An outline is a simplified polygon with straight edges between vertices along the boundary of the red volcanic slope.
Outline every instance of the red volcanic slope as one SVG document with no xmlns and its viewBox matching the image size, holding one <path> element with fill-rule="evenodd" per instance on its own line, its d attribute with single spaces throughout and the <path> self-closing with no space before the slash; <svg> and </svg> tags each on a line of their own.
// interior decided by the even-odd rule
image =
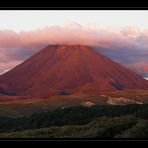
<svg viewBox="0 0 148 148">
<path fill-rule="evenodd" d="M 11 70 L 0 77 L 0 89 L 1 93 L 5 94 L 14 95 L 14 94 L 19 95 L 45 97 L 56 94 L 60 94 L 75 93 L 79 92 L 84 93 L 91 93 L 103 91 L 110 91 L 126 89 L 147 89 L 148 87 L 147 82 L 142 78 L 133 72 L 104 56 L 98 53 L 92 49 L 86 46 L 74 45 L 64 45 L 62 46 L 49 46 L 39 52 Z"/>
</svg>

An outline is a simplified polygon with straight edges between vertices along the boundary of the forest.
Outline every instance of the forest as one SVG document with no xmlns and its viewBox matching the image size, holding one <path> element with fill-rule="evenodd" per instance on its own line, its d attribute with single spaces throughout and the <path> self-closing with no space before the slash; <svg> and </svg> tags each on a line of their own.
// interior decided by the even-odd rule
<svg viewBox="0 0 148 148">
<path fill-rule="evenodd" d="M 15 117 L 0 117 L 0 138 L 31 138 L 29 137 L 38 138 L 36 137 L 47 138 L 146 138 L 148 134 L 148 104 L 138 105 L 134 104 L 132 105 L 123 105 L 116 106 L 102 105 L 96 105 L 91 107 L 77 106 L 78 107 L 61 108 L 50 110 L 43 111 L 41 112 L 35 113 L 29 116 L 19 117 L 13 118 Z"/>
</svg>

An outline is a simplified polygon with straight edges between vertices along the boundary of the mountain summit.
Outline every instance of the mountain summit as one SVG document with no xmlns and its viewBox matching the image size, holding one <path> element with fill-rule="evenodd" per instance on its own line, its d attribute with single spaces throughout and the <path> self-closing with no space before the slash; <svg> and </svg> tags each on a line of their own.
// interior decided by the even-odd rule
<svg viewBox="0 0 148 148">
<path fill-rule="evenodd" d="M 133 72 L 104 56 L 98 53 L 89 47 L 85 46 L 77 45 L 55 45 L 53 46 L 49 46 L 45 48 L 8 72 L 0 76 L 0 93 L 10 95 L 36 96 L 40 97 L 44 97 L 56 94 L 60 94 L 83 93 L 92 93 L 104 91 L 109 91 L 129 89 L 147 89 L 148 87 L 146 80 L 145 80 Z"/>
</svg>

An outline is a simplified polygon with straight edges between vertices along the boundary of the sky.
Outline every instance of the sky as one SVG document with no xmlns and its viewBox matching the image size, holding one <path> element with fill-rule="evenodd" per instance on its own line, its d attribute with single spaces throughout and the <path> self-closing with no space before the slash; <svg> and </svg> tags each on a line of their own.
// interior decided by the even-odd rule
<svg viewBox="0 0 148 148">
<path fill-rule="evenodd" d="M 140 29 L 147 29 L 148 19 L 148 11 L 144 10 L 138 10 L 140 11 L 132 10 L 127 10 L 129 11 L 123 10 L 107 10 L 109 11 L 101 10 L 72 10 L 47 10 L 31 10 L 21 10 L 23 11 L 17 10 L 12 10 L 10 11 L 6 10 L 2 10 L 4 11 L 0 11 L 0 28 L 1 30 L 8 29 L 18 32 L 23 31 L 21 30 L 28 31 L 33 30 L 39 28 L 43 28 L 46 26 L 62 25 L 68 22 L 76 22 L 82 25 L 93 24 L 94 24 L 99 28 L 109 27 L 113 26 L 114 27 L 135 26 L 139 28 Z"/>
<path fill-rule="evenodd" d="M 31 10 L 33 11 L 27 10 L 22 11 L 18 10 L 1 10 L 0 13 L 0 73 L 6 72 L 43 48 L 50 44 L 82 44 L 92 46 L 96 50 L 136 72 L 143 77 L 148 77 L 148 35 L 148 11 L 144 10 L 138 10 L 140 11 L 132 10 L 112 10 L 108 11 L 104 10 L 65 10 Z"/>
</svg>

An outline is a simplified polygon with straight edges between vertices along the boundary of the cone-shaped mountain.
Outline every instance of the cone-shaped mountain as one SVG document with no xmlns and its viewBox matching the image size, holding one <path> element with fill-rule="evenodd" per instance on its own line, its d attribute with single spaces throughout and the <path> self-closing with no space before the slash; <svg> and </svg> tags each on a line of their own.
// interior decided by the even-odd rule
<svg viewBox="0 0 148 148">
<path fill-rule="evenodd" d="M 109 91 L 129 89 L 147 89 L 148 85 L 146 81 L 135 73 L 126 68 L 119 64 L 100 54 L 87 46 L 77 45 L 59 45 L 55 46 L 49 46 L 45 48 L 25 61 L 8 72 L 0 76 L 0 89 L 1 93 L 15 95 L 37 96 L 42 97 L 48 96 L 60 93 L 66 94 L 77 93 L 81 92 L 82 93 L 92 93 L 104 91 Z"/>
</svg>

